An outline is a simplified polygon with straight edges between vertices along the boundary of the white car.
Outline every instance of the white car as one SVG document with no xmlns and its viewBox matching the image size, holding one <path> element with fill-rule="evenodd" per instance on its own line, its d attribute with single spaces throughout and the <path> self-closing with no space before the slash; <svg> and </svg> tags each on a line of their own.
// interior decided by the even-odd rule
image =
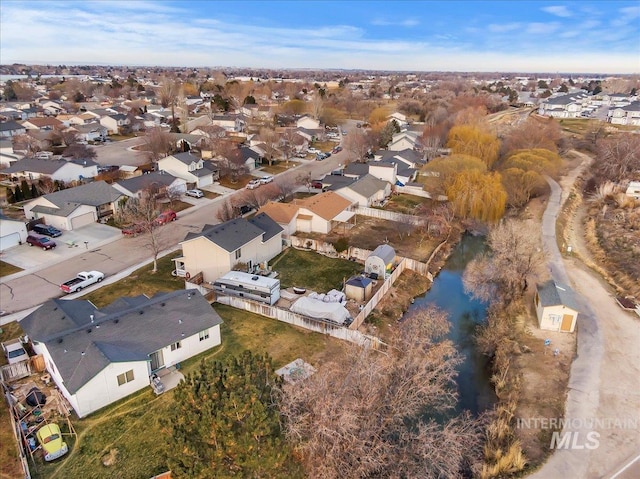
<svg viewBox="0 0 640 479">
<path fill-rule="evenodd" d="M 261 184 L 261 181 L 258 179 L 254 179 L 256 180 L 251 180 L 246 186 L 247 189 L 254 189 L 258 188 Z"/>
<path fill-rule="evenodd" d="M 259 180 L 261 184 L 267 184 L 273 182 L 274 178 L 273 176 L 267 175 L 268 176 L 264 176 Z"/>
<path fill-rule="evenodd" d="M 320 153 L 320 150 L 317 149 L 313 147 L 307 149 L 308 153 L 315 154 Z"/>
<path fill-rule="evenodd" d="M 196 189 L 186 190 L 185 195 L 192 197 L 199 198 L 200 198 L 204 197 L 204 193 L 200 190 Z"/>
</svg>

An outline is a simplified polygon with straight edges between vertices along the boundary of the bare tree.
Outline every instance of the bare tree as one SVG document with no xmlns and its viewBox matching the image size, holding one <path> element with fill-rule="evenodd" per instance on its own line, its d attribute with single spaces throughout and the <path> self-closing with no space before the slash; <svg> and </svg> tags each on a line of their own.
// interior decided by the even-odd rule
<svg viewBox="0 0 640 479">
<path fill-rule="evenodd" d="M 70 145 L 63 151 L 62 155 L 66 157 L 70 157 L 74 159 L 93 159 L 97 157 L 96 151 L 90 146 L 78 143 L 75 143 Z"/>
<path fill-rule="evenodd" d="M 35 138 L 27 134 L 23 134 L 12 137 L 12 146 L 14 151 L 24 151 L 27 157 L 31 157 L 41 150 L 39 143 Z"/>
<path fill-rule="evenodd" d="M 218 163 L 221 168 L 221 172 L 223 176 L 228 176 L 233 184 L 237 182 L 239 177 L 246 172 L 246 166 L 241 152 L 238 145 L 229 140 L 219 141 L 216 147 L 216 152 L 218 159 Z"/>
<path fill-rule="evenodd" d="M 167 156 L 173 152 L 175 148 L 174 144 L 169 133 L 159 127 L 155 127 L 147 130 L 144 138 L 145 146 L 145 150 L 149 160 L 155 163 L 159 160 Z"/>
<path fill-rule="evenodd" d="M 284 177 L 278 177 L 275 182 L 279 189 L 283 199 L 285 202 L 292 197 L 296 189 L 302 184 L 305 184 L 298 178 L 295 179 L 288 176 Z"/>
<path fill-rule="evenodd" d="M 488 236 L 488 242 L 491 252 L 481 255 L 469 263 L 464 274 L 464 288 L 476 297 L 485 301 L 493 300 L 502 300 L 506 303 L 519 299 L 527 288 L 529 280 L 536 279 L 540 274 L 545 261 L 538 236 L 531 233 L 535 226 L 528 221 L 506 220 L 500 223 L 491 230 Z"/>
<path fill-rule="evenodd" d="M 140 198 L 127 198 L 127 200 L 118 212 L 118 217 L 119 221 L 133 223 L 141 232 L 145 234 L 146 246 L 152 254 L 153 258 L 153 273 L 157 272 L 157 261 L 159 253 L 169 245 L 162 235 L 163 228 L 157 225 L 156 220 L 160 212 L 160 208 L 158 204 L 152 186 L 143 190 Z"/>
<path fill-rule="evenodd" d="M 348 153 L 348 158 L 350 162 L 356 161 L 360 162 L 364 160 L 366 154 L 369 152 L 373 145 L 371 139 L 367 133 L 360 130 L 356 130 L 350 134 L 344 141 L 344 145 L 345 149 Z"/>
<path fill-rule="evenodd" d="M 235 218 L 237 215 L 236 208 L 231 204 L 230 200 L 226 199 L 221 205 L 216 214 L 217 219 L 221 221 L 221 222 L 225 222 Z"/>
<path fill-rule="evenodd" d="M 450 325 L 442 312 L 430 308 L 413 312 L 394 328 L 388 346 L 384 352 L 368 349 L 348 349 L 308 379 L 282 388 L 279 398 L 288 439 L 294 444 L 308 476 L 317 478 L 410 477 L 436 478 L 445 477 L 462 477 L 477 469 L 480 460 L 482 436 L 478 421 L 466 416 L 437 421 L 433 418 L 450 412 L 456 401 L 456 394 L 452 386 L 459 358 L 452 343 L 444 338 Z"/>
<path fill-rule="evenodd" d="M 263 147 L 265 151 L 265 156 L 269 163 L 269 165 L 272 165 L 275 158 L 278 155 L 279 151 L 280 138 L 277 132 L 273 128 L 269 127 L 265 127 L 260 129 L 259 137 L 263 143 Z"/>
<path fill-rule="evenodd" d="M 597 177 L 615 182 L 619 182 L 628 179 L 633 172 L 640 171 L 640 136 L 630 133 L 626 133 L 615 137 L 599 140 L 597 144 L 597 149 L 598 161 L 593 162 L 592 169 Z"/>
</svg>

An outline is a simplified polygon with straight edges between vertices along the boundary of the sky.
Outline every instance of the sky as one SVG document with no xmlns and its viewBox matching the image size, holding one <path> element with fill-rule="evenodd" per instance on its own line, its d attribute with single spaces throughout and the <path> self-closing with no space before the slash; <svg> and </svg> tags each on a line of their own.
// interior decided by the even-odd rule
<svg viewBox="0 0 640 479">
<path fill-rule="evenodd" d="M 0 5 L 0 63 L 166 66 L 399 70 L 404 71 L 473 71 L 572 73 L 640 73 L 640 1 L 419 1 L 298 1 L 192 1 L 132 0 L 35 1 L 1 0 Z"/>
</svg>

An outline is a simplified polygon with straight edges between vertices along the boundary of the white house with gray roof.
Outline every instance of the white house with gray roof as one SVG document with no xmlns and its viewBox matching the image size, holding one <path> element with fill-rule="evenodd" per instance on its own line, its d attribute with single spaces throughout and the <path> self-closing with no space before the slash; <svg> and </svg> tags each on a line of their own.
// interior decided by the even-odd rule
<svg viewBox="0 0 640 479">
<path fill-rule="evenodd" d="M 33 158 L 24 158 L 18 161 L 13 162 L 10 167 L 0 171 L 1 174 L 16 177 L 20 180 L 24 179 L 31 181 L 47 177 L 55 181 L 60 181 L 68 183 L 85 179 L 94 178 L 98 173 L 98 165 L 92 159 L 71 160 L 67 161 L 61 159 L 57 160 Z"/>
<path fill-rule="evenodd" d="M 386 181 L 377 178 L 371 174 L 367 174 L 354 182 L 334 191 L 338 194 L 362 207 L 368 207 L 379 204 L 386 198 L 390 196 L 391 192 L 391 184 Z"/>
<path fill-rule="evenodd" d="M 158 168 L 174 176 L 185 180 L 190 188 L 193 186 L 198 188 L 213 184 L 215 171 L 205 164 L 204 160 L 188 152 L 174 154 L 158 160 Z"/>
<path fill-rule="evenodd" d="M 114 182 L 112 185 L 115 189 L 127 196 L 141 198 L 144 190 L 150 190 L 157 194 L 162 194 L 171 191 L 176 193 L 183 194 L 187 189 L 187 184 L 185 180 L 162 171 L 157 172 L 152 172 L 145 174 Z"/>
<path fill-rule="evenodd" d="M 32 342 L 34 351 L 44 357 L 47 370 L 63 395 L 81 418 L 150 385 L 152 373 L 174 365 L 219 345 L 221 341 L 220 328 L 221 318 L 199 292 L 190 289 L 156 294 L 151 298 L 144 296 L 120 298 L 110 305 L 100 309 L 87 300 L 49 300 L 21 321 L 20 325 Z"/>
<path fill-rule="evenodd" d="M 123 195 L 122 193 L 104 181 L 98 181 L 44 195 L 24 205 L 24 213 L 27 219 L 44 219 L 46 223 L 62 230 L 72 230 L 90 224 L 114 213 L 118 207 L 117 202 Z"/>
<path fill-rule="evenodd" d="M 534 301 L 540 329 L 572 333 L 575 329 L 578 315 L 578 308 L 574 293 L 570 287 L 550 280 L 542 284 L 537 285 Z"/>
<path fill-rule="evenodd" d="M 179 276 L 194 276 L 201 272 L 205 282 L 213 282 L 240 263 L 244 264 L 250 267 L 269 260 L 278 255 L 282 250 L 282 236 L 283 228 L 266 214 L 262 213 L 249 220 L 242 218 L 234 219 L 218 225 L 205 225 L 200 233 L 189 233 L 180 244 L 182 248 L 182 257 L 172 259 L 176 264 L 176 270 Z"/>
</svg>

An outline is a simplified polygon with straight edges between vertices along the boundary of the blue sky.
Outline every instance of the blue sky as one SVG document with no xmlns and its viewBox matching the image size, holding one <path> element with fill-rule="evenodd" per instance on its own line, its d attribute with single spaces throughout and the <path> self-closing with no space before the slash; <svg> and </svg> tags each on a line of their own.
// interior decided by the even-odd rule
<svg viewBox="0 0 640 479">
<path fill-rule="evenodd" d="M 203 1 L 128 1 L 124 0 L 68 1 L 32 1 L 2 0 L 0 4 L 0 63 L 97 64 L 183 66 L 232 66 L 263 68 L 329 68 L 428 71 L 482 71 L 640 73 L 640 1 L 418 1 Z"/>
</svg>

